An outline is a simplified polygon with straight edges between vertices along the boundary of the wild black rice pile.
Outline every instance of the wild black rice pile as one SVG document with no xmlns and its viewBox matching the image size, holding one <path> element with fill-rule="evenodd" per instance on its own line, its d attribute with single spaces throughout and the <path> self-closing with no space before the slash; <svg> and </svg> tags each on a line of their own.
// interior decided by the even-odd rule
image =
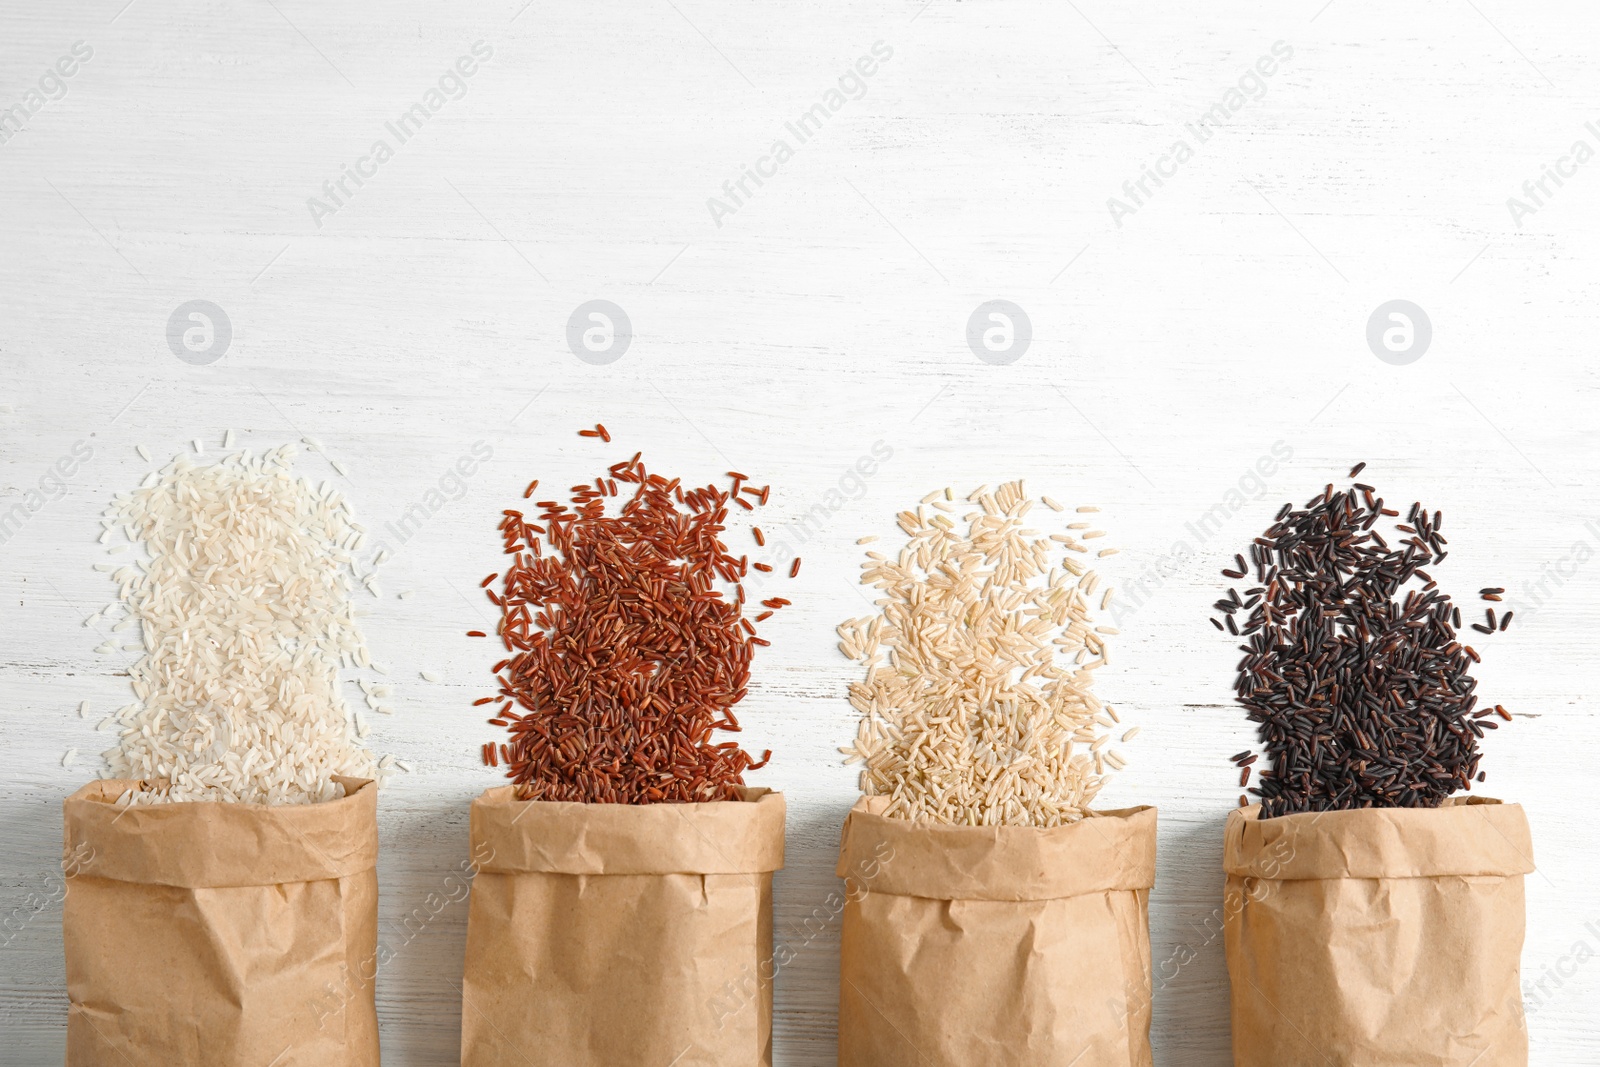
<svg viewBox="0 0 1600 1067">
<path fill-rule="evenodd" d="M 522 799 L 638 804 L 736 799 L 745 771 L 763 767 L 735 741 L 713 742 L 715 732 L 741 730 L 733 707 L 746 695 L 754 646 L 767 645 L 743 613 L 749 556 L 736 554 L 722 541 L 731 503 L 749 511 L 766 502 L 771 487 L 754 488 L 740 472 L 728 472 L 731 485 L 693 488 L 646 470 L 637 453 L 588 484 L 572 486 L 571 505 L 539 499 L 536 519 L 506 509 L 500 528 L 511 566 L 482 583 L 503 615 L 497 630 L 510 656 L 494 666 L 500 690 L 478 704 L 500 703 L 490 724 L 510 729 L 510 741 L 483 745 L 484 763 L 504 764 Z M 762 602 L 761 620 L 791 602 L 775 596 Z M 603 426 L 581 435 L 610 441 Z M 620 511 L 607 515 L 607 504 L 620 499 Z"/>
<path fill-rule="evenodd" d="M 1254 576 L 1255 585 L 1216 601 L 1214 627 L 1245 636 L 1235 695 L 1258 727 L 1267 765 L 1254 788 L 1265 819 L 1292 813 L 1374 807 L 1435 807 L 1454 792 L 1481 780 L 1479 739 L 1511 715 L 1499 706 L 1477 711 L 1476 681 L 1469 673 L 1479 654 L 1457 638 L 1462 614 L 1425 569 L 1448 555 L 1440 514 L 1414 502 L 1388 539 L 1375 527 L 1382 518 L 1399 519 L 1369 485 L 1357 483 L 1338 491 L 1331 484 L 1299 510 L 1286 503 L 1264 534 L 1222 574 L 1233 580 Z M 1235 755 L 1242 787 L 1248 782 L 1257 757 L 1248 751 Z M 1489 608 L 1489 624 L 1473 624 L 1483 634 L 1503 628 Z M 1484 589 L 1486 600 L 1502 590 Z"/>
</svg>

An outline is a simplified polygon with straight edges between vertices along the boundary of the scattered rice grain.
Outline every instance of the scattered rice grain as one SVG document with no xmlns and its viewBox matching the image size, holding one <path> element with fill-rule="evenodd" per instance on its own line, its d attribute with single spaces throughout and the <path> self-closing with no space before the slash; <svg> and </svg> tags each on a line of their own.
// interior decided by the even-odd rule
<svg viewBox="0 0 1600 1067">
<path fill-rule="evenodd" d="M 868 551 L 861 582 L 878 590 L 880 613 L 840 625 L 840 652 L 866 666 L 866 679 L 850 686 L 850 702 L 863 716 L 846 762 L 861 762 L 863 792 L 892 797 L 888 812 L 892 817 L 964 825 L 1058 825 L 1081 819 L 1104 782 L 1106 767 L 1121 767 L 1121 756 L 1109 762 L 1100 750 L 1111 739 L 1106 724 L 1117 720 L 1092 692 L 1093 671 L 1106 661 L 1105 644 L 1093 633 L 1087 594 L 1097 580 L 1095 574 L 1065 558 L 1057 568 L 1050 557 L 1056 540 L 1027 529 L 1024 517 L 1032 504 L 1021 481 L 977 489 L 966 498 L 980 505 L 960 530 L 941 515 L 924 518 L 920 509 L 897 517 L 910 540 L 896 556 Z"/>
<path fill-rule="evenodd" d="M 350 603 L 352 577 L 336 550 L 352 531 L 347 504 L 316 493 L 293 475 L 294 445 L 284 445 L 255 458 L 248 451 L 205 465 L 182 456 L 161 471 L 157 483 L 117 496 L 110 515 L 149 551 L 149 561 L 114 573 L 128 617 L 141 625 L 147 644 L 126 646 L 145 653 L 129 671 L 138 702 L 121 712 L 122 743 L 107 755 L 113 777 L 169 780 L 169 789 L 138 791 L 127 803 L 223 799 L 274 804 L 325 801 L 343 795 L 333 776 L 373 777 L 374 757 L 351 737 L 346 706 L 339 692 L 339 664 L 365 658 L 365 648 Z"/>
</svg>

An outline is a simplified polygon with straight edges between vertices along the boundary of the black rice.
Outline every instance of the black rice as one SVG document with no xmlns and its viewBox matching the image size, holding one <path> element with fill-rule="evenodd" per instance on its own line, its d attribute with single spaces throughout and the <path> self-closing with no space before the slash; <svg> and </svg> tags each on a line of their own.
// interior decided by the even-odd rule
<svg viewBox="0 0 1600 1067">
<path fill-rule="evenodd" d="M 1266 758 L 1251 792 L 1261 800 L 1263 819 L 1294 813 L 1374 807 L 1435 807 L 1454 792 L 1481 781 L 1479 739 L 1509 714 L 1499 705 L 1474 717 L 1476 681 L 1469 672 L 1480 656 L 1456 638 L 1461 614 L 1426 570 L 1447 556 L 1441 513 L 1412 503 L 1391 544 L 1372 527 L 1384 517 L 1399 518 L 1367 484 L 1340 491 L 1329 485 L 1298 510 L 1287 503 L 1263 535 L 1251 541 L 1248 560 L 1222 572 L 1232 580 L 1253 569 L 1255 582 L 1242 599 L 1236 589 L 1213 605 L 1223 619 L 1212 624 L 1244 636 L 1235 695 L 1257 727 Z M 1510 613 L 1497 620 L 1492 609 L 1471 629 L 1492 634 L 1509 623 Z M 1244 752 L 1231 758 L 1249 779 Z M 1479 593 L 1496 599 L 1501 590 L 1492 587 Z"/>
</svg>

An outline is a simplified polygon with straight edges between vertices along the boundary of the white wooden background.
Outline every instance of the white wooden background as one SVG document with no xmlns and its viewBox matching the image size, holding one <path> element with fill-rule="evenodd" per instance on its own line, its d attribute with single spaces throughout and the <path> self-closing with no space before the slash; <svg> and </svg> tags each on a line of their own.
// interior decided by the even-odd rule
<svg viewBox="0 0 1600 1067">
<path fill-rule="evenodd" d="M 350 471 L 345 488 L 372 527 L 395 521 L 480 440 L 494 456 L 387 564 L 366 632 L 398 682 L 398 715 L 376 722 L 375 744 L 417 764 L 382 796 L 382 916 L 397 923 L 465 856 L 468 801 L 496 778 L 476 761 L 489 650 L 462 632 L 487 620 L 473 586 L 497 564 L 496 516 L 535 475 L 565 486 L 639 447 L 657 468 L 705 478 L 736 467 L 777 485 L 769 530 L 822 506 L 788 610 L 772 622 L 742 721 L 777 757 L 754 779 L 789 795 L 789 864 L 777 881 L 778 930 L 792 928 L 832 890 L 837 830 L 855 789 L 835 750 L 853 731 L 832 625 L 864 608 L 852 586 L 862 533 L 892 534 L 892 514 L 930 489 L 1025 476 L 1036 491 L 1104 506 L 1125 582 L 1185 540 L 1192 549 L 1123 627 L 1103 688 L 1144 731 L 1106 803 L 1160 805 L 1163 831 L 1151 920 L 1156 959 L 1194 957 L 1157 995 L 1154 1034 L 1159 1064 L 1210 1067 L 1229 1062 L 1222 942 L 1204 926 L 1220 901 L 1221 824 L 1238 791 L 1226 757 L 1249 742 L 1245 719 L 1228 701 L 1234 650 L 1204 621 L 1221 566 L 1287 498 L 1304 498 L 1359 458 L 1388 495 L 1442 507 L 1454 551 L 1438 576 L 1455 591 L 1510 586 L 1522 624 L 1486 644 L 1481 690 L 1518 714 L 1488 745 L 1489 792 L 1527 805 L 1541 871 L 1528 880 L 1527 974 L 1534 1064 L 1593 1064 L 1600 1056 L 1600 937 L 1593 771 L 1600 732 L 1591 689 L 1600 586 L 1594 306 L 1600 294 L 1600 165 L 1579 166 L 1519 225 L 1505 202 L 1581 141 L 1600 146 L 1592 5 L 1485 0 L 1174 3 L 644 0 L 327 5 L 298 0 L 97 0 L 7 7 L 0 15 L 0 106 L 14 106 L 78 40 L 94 54 L 0 149 L 0 511 L 20 502 L 80 440 L 94 453 L 0 545 L 0 911 L 26 920 L 0 954 L 0 1063 L 59 1063 L 66 1010 L 58 906 L 31 909 L 59 861 L 59 801 L 91 772 L 59 758 L 108 744 L 74 709 L 125 703 L 124 655 L 99 656 L 81 619 L 107 598 L 94 521 L 109 496 L 144 475 L 135 442 L 165 456 L 232 427 L 254 447 L 315 434 Z M 386 1064 L 448 1064 L 456 1056 L 465 908 L 453 907 L 406 948 L 378 984 Z M 833 1063 L 838 929 L 829 928 L 777 980 L 777 1062 L 789 1066 Z M 479 40 L 494 56 L 320 228 L 306 205 Z M 893 57 L 719 227 L 705 204 L 769 146 L 879 40 Z M 1119 228 L 1106 207 L 1281 40 L 1293 57 Z M 1031 348 L 1008 367 L 978 361 L 963 340 L 970 311 L 996 297 L 1021 304 L 1035 325 Z M 1380 363 L 1364 340 L 1368 315 L 1396 297 L 1420 304 L 1434 323 L 1433 346 L 1409 367 Z M 595 367 L 567 350 L 567 316 L 594 297 L 623 306 L 637 334 L 622 360 Z M 224 308 L 234 337 L 220 361 L 194 367 L 168 350 L 167 317 L 192 298 Z M 1265 490 L 1203 543 L 1188 529 L 1279 442 L 1293 453 Z M 880 440 L 893 457 L 843 501 L 826 494 Z M 573 434 L 600 419 L 617 437 L 608 455 Z"/>
</svg>

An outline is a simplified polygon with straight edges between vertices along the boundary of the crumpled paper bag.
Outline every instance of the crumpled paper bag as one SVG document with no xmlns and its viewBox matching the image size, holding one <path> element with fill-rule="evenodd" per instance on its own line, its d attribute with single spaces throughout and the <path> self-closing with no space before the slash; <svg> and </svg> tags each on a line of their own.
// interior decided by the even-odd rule
<svg viewBox="0 0 1600 1067">
<path fill-rule="evenodd" d="M 471 890 L 463 992 L 462 1067 L 706 1067 L 766 1067 L 771 1064 L 772 944 L 771 873 L 783 866 L 785 805 L 781 793 L 747 787 L 742 801 L 641 805 L 517 801 L 510 786 L 490 789 L 471 805 L 471 843 L 479 868 Z"/>
<path fill-rule="evenodd" d="M 63 931 L 69 999 L 67 1067 L 234 1067 L 377 1067 L 380 1052 L 372 980 L 377 968 L 376 785 L 364 779 L 336 778 L 346 797 L 320 804 L 271 806 L 207 801 L 116 807 L 124 791 L 152 787 L 139 781 L 100 780 L 83 787 L 64 802 L 64 854 L 75 859 L 63 906 Z"/>
<path fill-rule="evenodd" d="M 1299 1064 L 1374 1067 L 1527 1067 L 1528 1053 L 1519 971 L 1525 919 L 1524 876 L 1534 870 L 1529 825 L 1520 806 L 1474 797 L 1452 799 L 1440 808 L 1391 808 L 1297 814 L 1261 821 L 1258 805 L 1232 811 L 1226 826 L 1224 939 L 1231 985 L 1235 1067 L 1291 1067 Z"/>
<path fill-rule="evenodd" d="M 1150 1067 L 1151 958 L 1148 928 L 1148 890 L 1154 885 L 1157 812 L 1152 806 L 1109 811 L 1057 828 L 948 826 L 884 817 L 888 797 L 860 799 L 845 821 L 837 873 L 847 881 L 842 935 L 839 1034 L 839 1067 L 1023 1067 Z"/>
</svg>

